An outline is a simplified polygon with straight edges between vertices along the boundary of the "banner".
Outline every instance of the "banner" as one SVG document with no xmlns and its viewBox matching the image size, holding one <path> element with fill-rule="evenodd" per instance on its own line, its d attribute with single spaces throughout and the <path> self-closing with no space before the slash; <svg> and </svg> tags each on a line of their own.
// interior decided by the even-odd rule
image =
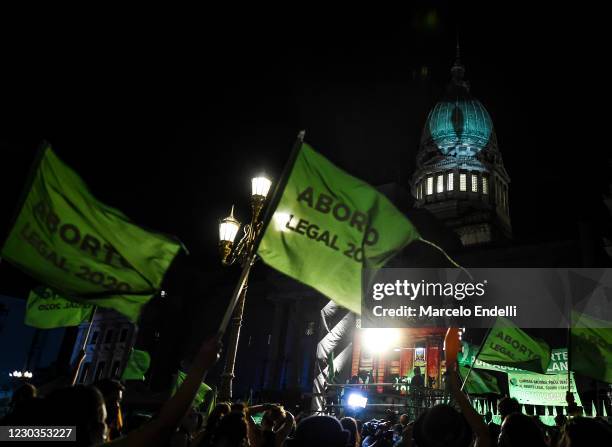
<svg viewBox="0 0 612 447">
<path fill-rule="evenodd" d="M 149 368 L 151 359 L 148 352 L 140 350 L 132 349 L 127 363 L 120 380 L 134 380 L 145 381 L 145 375 Z"/>
<path fill-rule="evenodd" d="M 609 326 L 610 323 L 601 321 L 583 314 L 582 315 L 574 314 L 572 318 L 571 339 L 571 343 L 570 364 L 571 370 L 585 376 L 606 382 L 612 383 L 612 330 Z"/>
<path fill-rule="evenodd" d="M 534 374 L 519 372 L 508 372 L 508 381 L 510 397 L 516 398 L 519 403 L 523 404 L 553 406 L 567 406 L 566 398 L 566 394 L 568 390 L 568 374 L 555 374 L 551 375 L 539 374 Z M 570 390 L 574 395 L 576 403 L 579 407 L 581 404 L 572 373 L 570 373 Z"/>
<path fill-rule="evenodd" d="M 551 355 L 546 374 L 556 374 L 568 371 L 568 350 L 565 348 L 557 348 L 551 350 Z M 466 342 L 462 342 L 462 351 L 459 352 L 458 359 L 459 366 L 460 365 L 469 367 L 473 362 L 479 347 L 475 345 Z M 477 359 L 474 364 L 474 368 L 487 370 L 491 370 L 503 372 L 516 371 L 534 374 L 538 373 L 523 370 L 514 367 L 501 365 L 496 365 L 485 362 L 479 359 Z"/>
<path fill-rule="evenodd" d="M 165 273 L 181 246 L 178 242 L 166 236 L 148 231 L 134 224 L 121 212 L 105 205 L 95 199 L 79 176 L 59 160 L 47 145 L 42 151 L 23 203 L 12 228 L 0 252 L 3 258 L 41 282 L 60 291 L 65 298 L 114 309 L 125 315 L 133 321 L 137 320 L 141 308 L 158 291 Z"/>
<path fill-rule="evenodd" d="M 509 366 L 524 370 L 540 373 L 546 373 L 551 355 L 551 350 L 548 344 L 541 340 L 531 337 L 521 329 L 505 318 L 498 318 L 496 322 L 483 344 L 482 349 L 478 357 L 481 360 L 491 364 Z"/>
<path fill-rule="evenodd" d="M 89 321 L 93 311 L 93 306 L 89 304 L 84 304 L 67 300 L 58 294 L 53 289 L 46 287 L 39 287 L 30 292 L 27 300 L 24 324 L 41 329 L 48 329 L 72 326 L 77 326 L 82 323 Z"/>
<path fill-rule="evenodd" d="M 419 236 L 414 226 L 385 196 L 369 185 L 339 169 L 308 145 L 304 143 L 299 151 L 272 219 L 265 229 L 258 251 L 265 263 L 285 274 L 314 288 L 340 305 L 356 313 L 361 314 L 362 270 L 364 265 L 373 268 L 381 267 L 400 250 Z"/>
</svg>

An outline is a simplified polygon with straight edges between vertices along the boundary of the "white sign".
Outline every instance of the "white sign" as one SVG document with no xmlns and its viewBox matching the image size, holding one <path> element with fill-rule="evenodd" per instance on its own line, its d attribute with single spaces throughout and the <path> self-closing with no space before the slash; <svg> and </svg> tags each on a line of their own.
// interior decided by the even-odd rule
<svg viewBox="0 0 612 447">
<path fill-rule="evenodd" d="M 568 374 L 538 374 L 518 372 L 508 372 L 508 380 L 510 397 L 516 398 L 520 404 L 559 406 L 567 406 L 566 395 L 568 388 Z M 576 389 L 573 373 L 570 373 L 570 390 L 574 395 L 575 400 L 578 407 L 582 405 Z"/>
</svg>

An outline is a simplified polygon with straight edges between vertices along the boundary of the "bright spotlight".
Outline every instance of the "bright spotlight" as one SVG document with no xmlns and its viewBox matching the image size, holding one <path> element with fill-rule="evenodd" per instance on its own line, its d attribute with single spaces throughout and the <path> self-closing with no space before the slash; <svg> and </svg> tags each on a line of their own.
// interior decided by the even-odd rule
<svg viewBox="0 0 612 447">
<path fill-rule="evenodd" d="M 367 403 L 368 398 L 358 393 L 353 393 L 348 396 L 348 404 L 350 407 L 357 408 L 365 408 Z"/>
<path fill-rule="evenodd" d="M 366 350 L 375 353 L 380 353 L 385 351 L 392 347 L 397 347 L 399 340 L 399 332 L 397 329 L 389 328 L 372 328 L 363 330 L 362 341 Z"/>
</svg>

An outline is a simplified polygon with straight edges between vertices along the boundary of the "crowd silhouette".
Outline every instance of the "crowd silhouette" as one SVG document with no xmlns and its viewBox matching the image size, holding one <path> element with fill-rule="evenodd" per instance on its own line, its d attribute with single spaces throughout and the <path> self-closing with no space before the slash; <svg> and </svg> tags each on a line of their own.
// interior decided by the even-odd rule
<svg viewBox="0 0 612 447">
<path fill-rule="evenodd" d="M 185 379 L 176 392 L 153 417 L 137 413 L 122 417 L 121 404 L 124 387 L 119 381 L 103 380 L 91 386 L 77 385 L 55 387 L 44 391 L 26 383 L 14 392 L 11 411 L 0 422 L 4 426 L 72 426 L 76 428 L 76 440 L 65 444 L 75 446 L 93 446 L 104 444 L 111 446 L 234 447 L 483 447 L 491 446 L 510 447 L 553 447 L 612 446 L 612 426 L 605 419 L 580 416 L 557 416 L 555 426 L 544 425 L 537 417 L 522 414 L 517 400 L 504 398 L 498 404 L 502 425 L 496 424 L 476 412 L 468 398 L 460 389 L 459 380 L 455 371 L 448 375 L 452 403 L 434 405 L 423 412 L 413 421 L 408 414 L 398 415 L 390 412 L 385 419 L 364 421 L 349 417 L 338 418 L 328 415 L 301 413 L 295 417 L 280 404 L 247 405 L 240 403 L 218 403 L 206 417 L 192 408 L 192 402 L 206 373 L 219 358 L 220 345 L 215 338 L 204 342 Z"/>
</svg>

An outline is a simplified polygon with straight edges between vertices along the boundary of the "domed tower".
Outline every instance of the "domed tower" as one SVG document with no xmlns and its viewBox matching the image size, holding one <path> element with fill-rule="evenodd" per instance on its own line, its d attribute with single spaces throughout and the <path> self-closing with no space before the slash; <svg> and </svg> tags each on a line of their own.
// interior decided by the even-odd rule
<svg viewBox="0 0 612 447">
<path fill-rule="evenodd" d="M 451 69 L 451 79 L 444 97 L 430 111 L 423 132 L 417 159 L 417 168 L 411 183 L 412 191 L 417 207 L 425 207 L 457 233 L 464 246 L 471 246 L 511 237 L 511 226 L 509 214 L 508 189 L 510 179 L 503 165 L 502 157 L 499 151 L 491 117 L 481 102 L 471 96 L 469 85 L 464 79 L 465 69 L 460 60 L 459 44 L 455 62 Z"/>
</svg>

